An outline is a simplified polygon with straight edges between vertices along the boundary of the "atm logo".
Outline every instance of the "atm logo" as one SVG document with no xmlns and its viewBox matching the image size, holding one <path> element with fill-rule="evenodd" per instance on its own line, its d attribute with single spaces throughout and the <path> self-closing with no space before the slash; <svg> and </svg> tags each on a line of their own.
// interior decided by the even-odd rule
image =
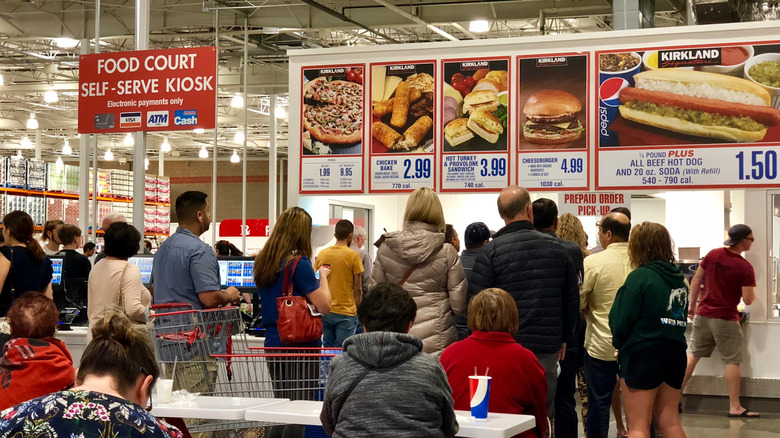
<svg viewBox="0 0 780 438">
<path fill-rule="evenodd" d="M 169 111 L 148 111 L 146 118 L 146 127 L 167 127 L 169 124 Z"/>
<path fill-rule="evenodd" d="M 174 125 L 178 126 L 187 125 L 197 125 L 198 122 L 197 117 L 197 110 L 176 110 L 174 118 Z"/>
</svg>

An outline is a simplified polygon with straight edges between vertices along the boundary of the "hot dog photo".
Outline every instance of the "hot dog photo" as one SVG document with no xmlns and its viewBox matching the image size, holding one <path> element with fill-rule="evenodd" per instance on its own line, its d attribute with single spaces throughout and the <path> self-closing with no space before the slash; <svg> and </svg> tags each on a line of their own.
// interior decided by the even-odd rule
<svg viewBox="0 0 780 438">
<path fill-rule="evenodd" d="M 302 151 L 304 156 L 339 154 L 344 155 L 362 155 L 363 119 L 363 103 L 364 99 L 363 78 L 364 66 L 360 66 L 339 66 L 303 69 L 302 78 Z"/>
<path fill-rule="evenodd" d="M 508 151 L 508 131 L 509 101 L 508 91 L 509 77 L 508 71 L 509 59 L 484 59 L 443 61 L 441 120 L 444 152 L 501 151 Z"/>
<path fill-rule="evenodd" d="M 587 73 L 587 55 L 553 55 L 543 57 L 519 58 L 519 84 L 518 107 L 520 111 L 518 125 L 520 132 L 518 136 L 518 150 L 523 151 L 542 149 L 585 149 L 587 145 L 587 113 L 585 104 L 588 100 Z"/>
<path fill-rule="evenodd" d="M 780 141 L 780 89 L 772 85 L 780 86 L 780 46 L 765 45 L 761 46 L 740 45 L 729 46 L 662 49 L 638 52 L 598 53 L 599 61 L 599 147 L 708 144 L 731 143 L 759 143 Z"/>
<path fill-rule="evenodd" d="M 434 88 L 435 63 L 420 63 L 396 64 L 381 65 L 371 64 L 371 99 L 372 103 L 371 126 L 371 153 L 376 154 L 401 153 L 433 153 Z"/>
</svg>

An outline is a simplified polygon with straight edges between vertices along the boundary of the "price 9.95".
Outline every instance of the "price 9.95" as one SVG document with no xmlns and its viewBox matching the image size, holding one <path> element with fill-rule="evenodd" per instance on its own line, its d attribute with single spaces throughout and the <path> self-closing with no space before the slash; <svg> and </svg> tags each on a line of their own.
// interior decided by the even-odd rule
<svg viewBox="0 0 780 438">
<path fill-rule="evenodd" d="M 404 179 L 414 179 L 431 178 L 431 159 L 427 158 L 419 158 L 417 159 L 404 159 L 403 164 L 405 169 L 404 174 Z M 411 164 L 413 160 L 415 164 Z"/>
</svg>

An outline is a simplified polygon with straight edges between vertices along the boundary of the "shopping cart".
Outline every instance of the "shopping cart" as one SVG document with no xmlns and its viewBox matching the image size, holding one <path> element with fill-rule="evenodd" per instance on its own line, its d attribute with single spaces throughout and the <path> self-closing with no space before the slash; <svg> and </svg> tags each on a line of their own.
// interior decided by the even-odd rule
<svg viewBox="0 0 780 438">
<path fill-rule="evenodd" d="M 174 390 L 182 389 L 203 395 L 239 397 L 272 398 L 285 398 L 295 400 L 322 400 L 331 359 L 340 353 L 341 349 L 282 347 L 278 348 L 250 347 L 244 329 L 244 325 L 240 309 L 236 307 L 225 307 L 213 309 L 195 310 L 188 304 L 166 304 L 151 306 L 154 313 L 151 318 L 150 329 L 158 361 L 162 366 L 162 374 L 168 378 L 172 377 L 175 363 Z M 188 421 L 188 427 L 191 432 L 256 428 L 269 424 L 254 422 L 236 423 L 194 422 Z"/>
</svg>

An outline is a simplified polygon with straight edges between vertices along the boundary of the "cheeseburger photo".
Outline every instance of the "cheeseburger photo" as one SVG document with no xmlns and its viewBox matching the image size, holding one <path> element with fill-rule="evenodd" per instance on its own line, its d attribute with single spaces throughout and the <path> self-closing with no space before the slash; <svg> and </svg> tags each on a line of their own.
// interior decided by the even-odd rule
<svg viewBox="0 0 780 438">
<path fill-rule="evenodd" d="M 573 95 L 564 91 L 547 89 L 531 94 L 522 110 L 528 120 L 523 125 L 523 135 L 529 143 L 548 145 L 562 144 L 573 142 L 581 137 L 584 129 L 577 118 L 577 114 L 582 110 L 581 102 Z"/>
<path fill-rule="evenodd" d="M 763 139 L 769 126 L 776 126 L 780 120 L 780 110 L 770 107 L 771 95 L 762 87 L 748 80 L 726 75 L 682 69 L 661 69 L 643 72 L 634 76 L 635 86 L 623 89 L 620 93 L 620 113 L 623 118 L 639 123 L 683 134 L 740 142 L 753 142 Z"/>
</svg>

